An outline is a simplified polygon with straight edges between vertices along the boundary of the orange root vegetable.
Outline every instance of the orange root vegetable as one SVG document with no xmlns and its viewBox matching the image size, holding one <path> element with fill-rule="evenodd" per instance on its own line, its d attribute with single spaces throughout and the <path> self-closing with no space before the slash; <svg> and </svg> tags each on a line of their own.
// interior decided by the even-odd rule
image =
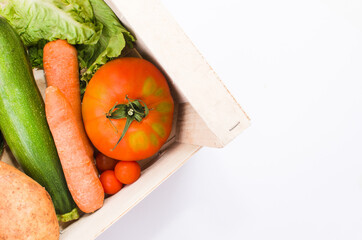
<svg viewBox="0 0 362 240">
<path fill-rule="evenodd" d="M 72 108 L 67 99 L 57 87 L 49 87 L 46 89 L 45 102 L 46 115 L 49 126 L 54 139 L 66 180 L 71 194 L 78 207 L 85 213 L 91 213 L 102 207 L 104 199 L 104 191 L 93 162 L 93 160 L 87 153 L 82 138 L 82 132 L 79 127 L 78 120 L 74 115 Z"/>
<path fill-rule="evenodd" d="M 83 140 L 86 147 L 87 153 L 91 156 L 93 156 L 94 150 L 85 132 L 82 120 L 79 78 L 79 71 L 77 55 L 77 51 L 75 47 L 71 45 L 65 40 L 57 40 L 48 43 L 45 45 L 43 55 L 43 64 L 48 87 L 51 86 L 57 87 L 64 95 L 69 102 L 74 112 L 81 134 Z"/>
</svg>

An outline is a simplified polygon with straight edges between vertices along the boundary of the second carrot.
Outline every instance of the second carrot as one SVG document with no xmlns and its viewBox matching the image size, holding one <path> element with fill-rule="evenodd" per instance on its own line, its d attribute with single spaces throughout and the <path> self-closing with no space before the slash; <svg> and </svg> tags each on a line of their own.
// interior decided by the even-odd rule
<svg viewBox="0 0 362 240">
<path fill-rule="evenodd" d="M 83 124 L 81 112 L 80 83 L 79 85 L 79 69 L 77 55 L 77 51 L 75 47 L 71 45 L 65 40 L 57 40 L 48 43 L 45 45 L 43 55 L 43 63 L 47 84 L 48 87 L 53 86 L 58 88 L 66 98 L 70 104 L 72 108 L 81 132 L 82 139 L 85 145 L 88 156 L 93 156 L 93 148 L 89 140 L 86 135 Z"/>
</svg>

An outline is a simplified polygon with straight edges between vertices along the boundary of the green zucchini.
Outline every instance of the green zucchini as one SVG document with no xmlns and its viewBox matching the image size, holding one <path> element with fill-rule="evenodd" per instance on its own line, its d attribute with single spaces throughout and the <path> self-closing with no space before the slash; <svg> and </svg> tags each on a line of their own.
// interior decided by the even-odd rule
<svg viewBox="0 0 362 240">
<path fill-rule="evenodd" d="M 46 120 L 44 102 L 35 81 L 27 53 L 19 36 L 6 20 L 0 16 L 0 129 L 10 149 L 17 160 L 20 164 L 24 172 L 45 188 L 51 196 L 56 211 L 61 221 L 68 221 L 78 218 L 78 213 L 74 202 L 68 189 L 54 142 Z"/>
</svg>

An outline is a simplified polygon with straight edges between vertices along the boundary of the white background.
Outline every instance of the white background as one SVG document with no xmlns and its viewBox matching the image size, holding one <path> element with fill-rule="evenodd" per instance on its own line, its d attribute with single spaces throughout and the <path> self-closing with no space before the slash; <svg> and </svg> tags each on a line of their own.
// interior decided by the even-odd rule
<svg viewBox="0 0 362 240">
<path fill-rule="evenodd" d="M 279 0 L 163 0 L 163 2 L 219 75 L 235 97 L 252 119 L 252 126 L 224 149 L 214 149 L 204 148 L 176 173 L 96 240 L 130 240 L 239 239 L 254 240 L 341 239 L 345 240 L 362 239 L 362 2 L 358 0 L 305 0 L 301 1 Z"/>
</svg>

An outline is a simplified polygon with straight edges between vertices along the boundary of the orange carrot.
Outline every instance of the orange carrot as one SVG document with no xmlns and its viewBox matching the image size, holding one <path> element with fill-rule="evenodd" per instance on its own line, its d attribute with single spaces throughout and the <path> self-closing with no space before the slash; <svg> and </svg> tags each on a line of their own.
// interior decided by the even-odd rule
<svg viewBox="0 0 362 240">
<path fill-rule="evenodd" d="M 93 148 L 85 132 L 82 120 L 81 109 L 80 89 L 79 82 L 79 72 L 78 68 L 77 51 L 75 47 L 71 45 L 65 40 L 58 40 L 47 43 L 45 46 L 43 53 L 43 63 L 47 84 L 49 86 L 55 86 L 61 91 L 69 102 L 72 108 L 81 132 L 82 139 L 86 147 L 87 153 L 91 156 L 93 156 Z"/>
<path fill-rule="evenodd" d="M 82 132 L 79 128 L 76 117 L 74 116 L 72 107 L 65 97 L 58 88 L 50 86 L 46 89 L 45 104 L 46 115 L 49 126 L 54 139 L 61 163 L 68 187 L 73 198 L 78 207 L 85 213 L 90 213 L 102 207 L 104 199 L 104 191 L 94 166 L 93 160 L 87 153 L 82 140 Z"/>
</svg>

